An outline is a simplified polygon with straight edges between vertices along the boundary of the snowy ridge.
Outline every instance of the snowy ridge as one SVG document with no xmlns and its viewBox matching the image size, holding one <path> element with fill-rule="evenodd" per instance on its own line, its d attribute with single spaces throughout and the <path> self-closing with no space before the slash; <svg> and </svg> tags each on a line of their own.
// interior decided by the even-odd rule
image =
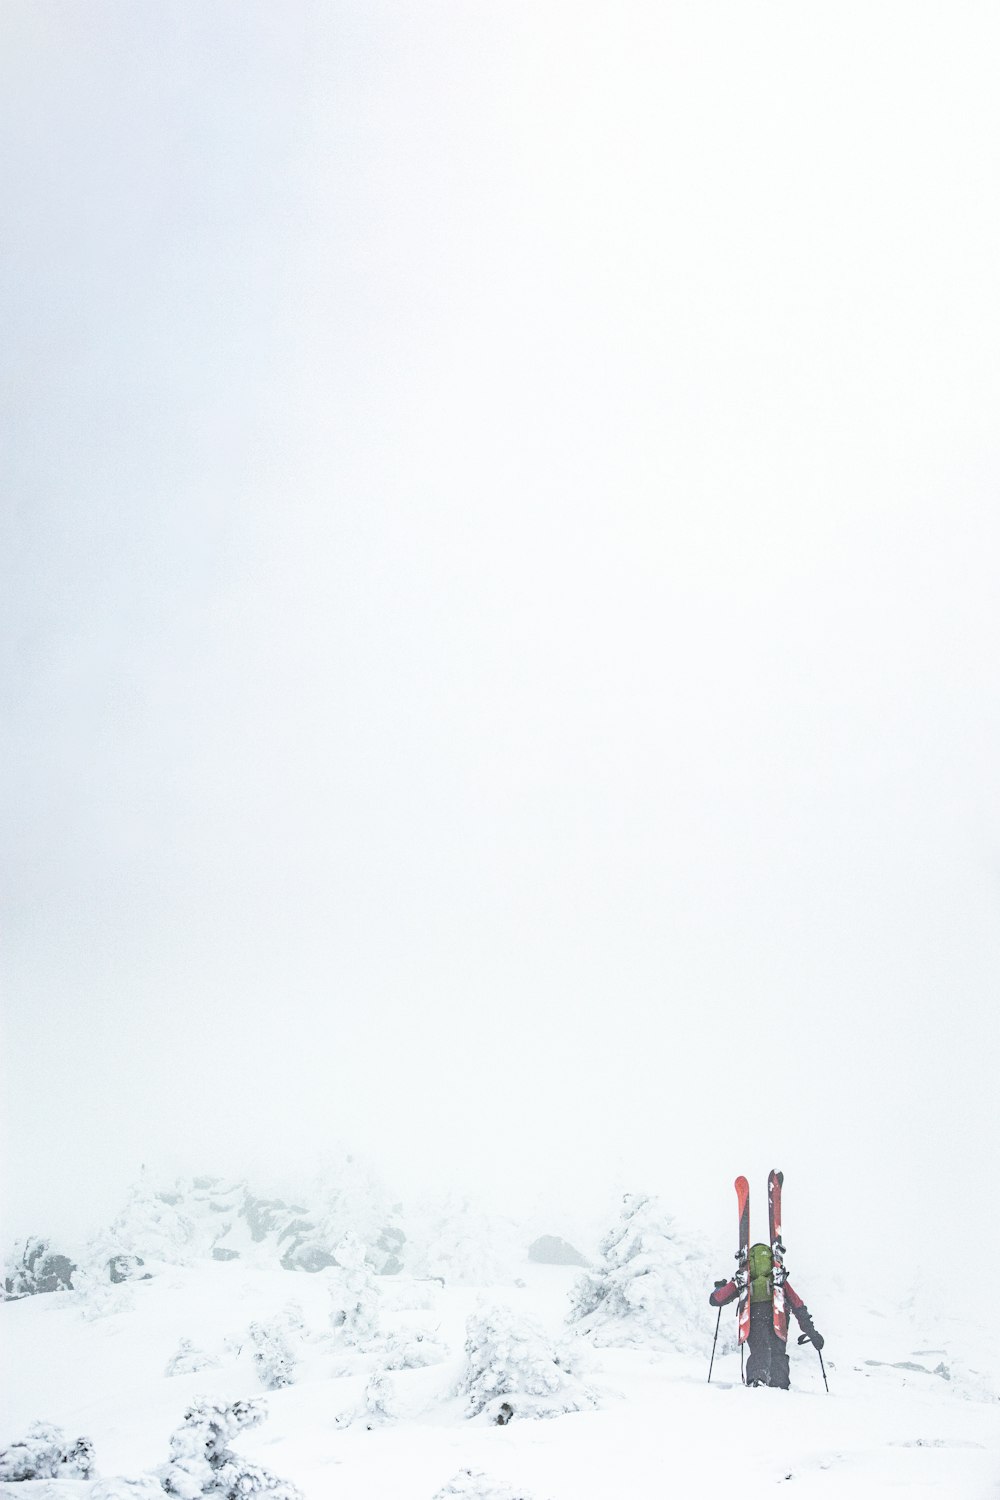
<svg viewBox="0 0 1000 1500">
<path fill-rule="evenodd" d="M 982 1330 L 961 1320 L 936 1316 L 919 1296 L 895 1307 L 825 1284 L 810 1286 L 810 1303 L 824 1335 L 831 1394 L 825 1395 L 814 1350 L 791 1345 L 792 1391 L 745 1390 L 740 1384 L 740 1360 L 724 1326 L 711 1386 L 706 1379 L 714 1320 L 708 1302 L 712 1269 L 699 1241 L 684 1234 L 655 1200 L 637 1194 L 625 1200 L 590 1270 L 532 1263 L 525 1249 L 511 1281 L 477 1285 L 374 1272 L 359 1233 L 333 1245 L 337 1264 L 291 1276 L 277 1257 L 213 1259 L 205 1224 L 248 1223 L 236 1184 L 224 1192 L 200 1186 L 153 1218 L 164 1254 L 149 1279 L 27 1296 L 2 1307 L 4 1344 L 17 1375 L 0 1426 L 5 1460 L 37 1421 L 48 1425 L 49 1469 L 36 1479 L 0 1481 L 3 1500 L 111 1500 L 263 1494 L 319 1500 L 340 1495 L 382 1500 L 607 1500 L 672 1492 L 752 1500 L 790 1482 L 798 1495 L 824 1500 L 832 1494 L 982 1497 L 993 1494 L 1000 1467 L 997 1358 Z M 133 1209 L 114 1234 L 146 1236 L 149 1219 Z M 64 1452 L 91 1468 L 55 1479 Z M 52 1427 L 66 1435 L 53 1459 Z"/>
<path fill-rule="evenodd" d="M 313 1181 L 302 1196 L 262 1197 L 246 1182 L 203 1176 L 159 1186 L 144 1178 L 133 1186 L 125 1203 L 108 1228 L 83 1245 L 60 1246 L 38 1238 L 10 1248 L 3 1273 L 8 1297 L 134 1278 L 209 1259 L 313 1273 L 337 1264 L 336 1248 L 350 1237 L 362 1245 L 364 1261 L 375 1274 L 390 1275 L 405 1270 L 416 1276 L 470 1284 L 510 1281 L 523 1249 L 515 1226 L 476 1207 L 467 1197 L 457 1195 L 405 1205 L 394 1199 L 373 1173 L 346 1154 L 333 1171 Z M 124 1269 L 121 1276 L 111 1273 L 113 1263 Z"/>
</svg>

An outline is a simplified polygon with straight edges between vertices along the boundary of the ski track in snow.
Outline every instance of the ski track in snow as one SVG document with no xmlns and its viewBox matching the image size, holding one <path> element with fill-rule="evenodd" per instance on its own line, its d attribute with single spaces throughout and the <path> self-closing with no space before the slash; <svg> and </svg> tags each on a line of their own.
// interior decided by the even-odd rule
<svg viewBox="0 0 1000 1500">
<path fill-rule="evenodd" d="M 0 1447 L 21 1438 L 32 1421 L 42 1420 L 93 1438 L 99 1475 L 137 1475 L 165 1462 L 169 1438 L 192 1397 L 264 1397 L 270 1415 L 235 1445 L 244 1457 L 299 1485 L 307 1500 L 430 1500 L 462 1468 L 478 1470 L 530 1500 L 622 1500 L 627 1497 L 796 1497 L 943 1496 L 968 1500 L 1000 1496 L 1000 1427 L 996 1402 L 997 1372 L 982 1332 L 955 1320 L 919 1319 L 911 1310 L 892 1315 L 824 1306 L 822 1287 L 811 1289 L 818 1324 L 827 1336 L 828 1397 L 812 1347 L 791 1345 L 793 1390 L 743 1390 L 737 1353 L 718 1354 L 711 1386 L 705 1381 L 714 1323 L 706 1298 L 704 1359 L 646 1348 L 595 1348 L 585 1355 L 582 1377 L 599 1395 L 600 1408 L 542 1420 L 515 1420 L 502 1428 L 464 1417 L 463 1399 L 452 1394 L 463 1367 L 464 1321 L 482 1299 L 506 1303 L 561 1338 L 574 1269 L 524 1264 L 518 1286 L 434 1290 L 434 1307 L 385 1312 L 388 1326 L 434 1331 L 451 1349 L 446 1362 L 389 1374 L 400 1415 L 383 1425 L 337 1425 L 337 1416 L 358 1406 L 366 1376 L 332 1373 L 345 1362 L 328 1339 L 305 1345 L 296 1385 L 263 1392 L 248 1353 L 224 1342 L 244 1337 L 250 1321 L 276 1315 L 292 1300 L 300 1304 L 308 1330 L 327 1334 L 330 1303 L 328 1277 L 208 1261 L 164 1270 L 152 1280 L 128 1286 L 125 1308 L 87 1321 L 77 1292 L 51 1293 L 3 1305 L 6 1394 L 0 1419 Z M 0 1486 L 4 1500 L 88 1496 L 88 1483 L 38 1481 Z M 165 1366 L 184 1336 L 223 1362 L 217 1367 L 167 1378 Z M 404 1276 L 379 1280 L 389 1303 L 418 1302 L 420 1290 Z"/>
</svg>

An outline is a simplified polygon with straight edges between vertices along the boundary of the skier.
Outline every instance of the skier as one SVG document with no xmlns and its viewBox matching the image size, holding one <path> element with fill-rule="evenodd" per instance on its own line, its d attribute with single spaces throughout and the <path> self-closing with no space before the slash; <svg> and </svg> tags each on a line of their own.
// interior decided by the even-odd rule
<svg viewBox="0 0 1000 1500">
<path fill-rule="evenodd" d="M 789 1364 L 785 1339 L 775 1331 L 773 1308 L 774 1280 L 774 1258 L 767 1244 L 759 1243 L 750 1247 L 747 1263 L 750 1311 L 749 1343 L 750 1349 L 746 1372 L 746 1384 L 754 1386 L 789 1387 Z M 782 1278 L 785 1305 L 792 1310 L 805 1336 L 821 1351 L 825 1340 L 815 1329 L 807 1307 L 788 1282 Z M 710 1303 L 715 1308 L 726 1306 L 738 1297 L 740 1290 L 737 1278 L 717 1282 L 710 1296 Z"/>
</svg>

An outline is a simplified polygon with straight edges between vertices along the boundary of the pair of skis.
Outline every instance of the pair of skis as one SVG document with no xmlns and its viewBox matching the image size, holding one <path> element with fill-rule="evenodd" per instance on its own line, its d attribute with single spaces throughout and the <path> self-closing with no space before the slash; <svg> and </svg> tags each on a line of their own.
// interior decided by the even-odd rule
<svg viewBox="0 0 1000 1500">
<path fill-rule="evenodd" d="M 784 1248 L 781 1238 L 781 1192 L 783 1181 L 783 1172 L 771 1170 L 768 1181 L 769 1239 L 773 1263 L 772 1278 L 772 1313 L 774 1332 L 784 1341 L 787 1337 L 788 1322 L 784 1291 L 786 1275 L 783 1262 Z M 738 1313 L 738 1338 L 741 1345 L 747 1340 L 750 1331 L 749 1222 L 749 1185 L 745 1176 L 738 1176 L 735 1182 L 739 1215 L 739 1244 L 737 1273 L 735 1279 L 739 1294 Z"/>
</svg>

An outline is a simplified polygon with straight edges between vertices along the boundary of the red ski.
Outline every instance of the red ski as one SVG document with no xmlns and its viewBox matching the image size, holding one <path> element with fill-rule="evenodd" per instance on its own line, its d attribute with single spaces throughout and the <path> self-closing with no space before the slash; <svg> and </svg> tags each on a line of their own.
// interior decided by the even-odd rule
<svg viewBox="0 0 1000 1500">
<path fill-rule="evenodd" d="M 739 1295 L 738 1312 L 738 1340 L 741 1345 L 748 1339 L 750 1328 L 750 1311 L 748 1262 L 749 1250 L 749 1185 L 745 1176 L 738 1176 L 734 1184 L 738 1199 L 739 1221 L 739 1240 L 738 1265 L 735 1280 Z"/>
<path fill-rule="evenodd" d="M 783 1341 L 787 1339 L 788 1319 L 784 1287 L 786 1275 L 783 1262 L 784 1248 L 781 1237 L 781 1193 L 784 1173 L 772 1169 L 768 1179 L 768 1195 L 770 1246 L 773 1262 L 773 1326 L 775 1334 Z"/>
</svg>

